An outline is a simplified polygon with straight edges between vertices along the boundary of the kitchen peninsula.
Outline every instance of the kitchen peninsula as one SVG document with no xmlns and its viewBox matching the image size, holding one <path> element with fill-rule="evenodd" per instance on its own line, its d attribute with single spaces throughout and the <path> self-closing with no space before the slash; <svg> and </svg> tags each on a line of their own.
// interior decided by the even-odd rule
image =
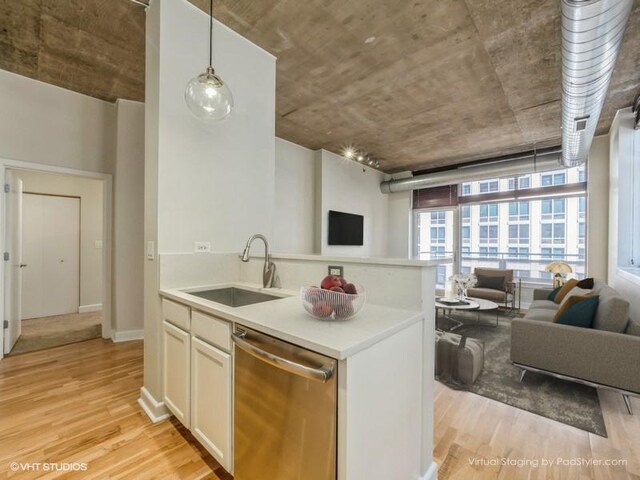
<svg viewBox="0 0 640 480">
<path fill-rule="evenodd" d="M 330 374 L 335 396 L 334 411 L 320 421 L 313 412 L 303 415 L 305 425 L 287 427 L 308 438 L 323 431 L 336 443 L 323 445 L 333 456 L 323 451 L 323 466 L 334 472 L 330 478 L 345 479 L 435 478 L 437 468 L 432 459 L 433 413 L 433 359 L 435 267 L 448 260 L 415 261 L 398 259 L 330 258 L 311 255 L 272 255 L 278 267 L 280 288 L 263 289 L 259 284 L 262 263 L 259 258 L 243 264 L 236 253 L 203 255 L 178 254 L 160 256 L 162 305 L 157 327 L 161 330 L 163 392 L 154 409 L 148 407 L 149 392 L 143 387 L 141 403 L 152 417 L 161 418 L 168 408 L 230 473 L 242 472 L 243 461 L 240 416 L 236 415 L 236 439 L 233 434 L 234 407 L 244 408 L 238 396 L 244 382 L 237 363 L 242 344 L 231 340 L 240 332 L 248 342 L 251 337 L 283 342 L 309 354 L 321 356 L 335 365 Z M 299 287 L 315 283 L 336 262 L 345 267 L 345 276 L 365 286 L 368 301 L 358 316 L 346 321 L 323 321 L 312 318 L 303 309 L 298 295 Z M 259 293 L 272 298 L 241 306 L 226 305 L 197 296 L 202 292 L 221 289 Z M 314 460 L 312 441 L 307 449 L 292 450 L 286 463 L 306 462 Z M 306 388 L 320 388 L 314 380 L 304 380 Z M 265 420 L 283 428 L 276 420 L 277 413 Z M 303 407 L 291 404 L 290 416 Z M 264 432 L 253 440 L 267 442 Z M 268 401 L 269 395 L 264 391 L 262 401 Z M 278 452 L 270 452 L 269 457 L 277 457 Z"/>
</svg>

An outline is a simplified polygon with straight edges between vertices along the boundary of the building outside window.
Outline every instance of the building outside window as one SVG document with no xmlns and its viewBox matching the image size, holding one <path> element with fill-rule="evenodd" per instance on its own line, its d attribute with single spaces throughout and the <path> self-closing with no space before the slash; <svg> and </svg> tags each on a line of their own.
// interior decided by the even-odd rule
<svg viewBox="0 0 640 480">
<path fill-rule="evenodd" d="M 542 218 L 543 220 L 558 219 L 565 219 L 566 209 L 566 199 L 548 199 L 546 200 L 542 200 L 541 206 Z"/>
<path fill-rule="evenodd" d="M 498 222 L 498 204 L 480 204 L 480 222 L 486 223 L 489 222 Z"/>
<path fill-rule="evenodd" d="M 499 188 L 499 182 L 496 178 L 495 180 L 483 181 L 479 182 L 479 189 L 480 193 L 498 192 Z"/>
<path fill-rule="evenodd" d="M 509 221 L 529 221 L 529 202 L 525 201 L 520 202 L 509 202 Z"/>
<path fill-rule="evenodd" d="M 451 207 L 424 211 L 414 218 L 422 218 L 414 227 L 418 233 L 413 235 L 418 248 L 415 253 L 421 252 L 427 259 L 431 253 L 431 247 L 444 247 L 445 254 L 453 254 L 454 245 L 453 238 L 459 239 L 458 255 L 454 265 L 448 265 L 445 271 L 439 272 L 438 281 L 455 273 L 470 272 L 477 267 L 513 269 L 517 277 L 529 282 L 549 283 L 551 276 L 544 271 L 547 264 L 555 260 L 565 261 L 570 265 L 578 278 L 584 277 L 586 254 L 586 197 L 575 193 L 565 196 L 554 190 L 554 186 L 579 183 L 579 179 L 586 179 L 586 172 L 583 167 L 560 171 L 539 173 L 518 177 L 499 179 L 465 182 L 458 187 L 459 205 Z M 465 198 L 482 192 L 490 202 L 465 203 Z M 515 198 L 508 200 L 499 199 L 502 192 L 512 192 Z M 540 189 L 544 182 L 550 188 L 548 197 Z M 444 248 L 434 248 L 433 252 L 442 252 Z M 497 193 L 495 201 L 490 197 Z M 520 191 L 530 189 L 532 193 Z M 519 200 L 518 195 L 527 198 Z M 458 215 L 453 214 L 457 208 Z"/>
</svg>

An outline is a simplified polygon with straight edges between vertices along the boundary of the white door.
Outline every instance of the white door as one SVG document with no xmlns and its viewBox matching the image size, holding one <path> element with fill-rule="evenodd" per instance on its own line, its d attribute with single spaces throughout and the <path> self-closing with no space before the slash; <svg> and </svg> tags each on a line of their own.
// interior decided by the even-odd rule
<svg viewBox="0 0 640 480">
<path fill-rule="evenodd" d="M 27 265 L 23 270 L 22 319 L 44 317 L 78 312 L 80 301 L 79 293 L 80 287 L 80 198 L 32 194 L 24 193 L 23 200 L 23 263 Z"/>
<path fill-rule="evenodd" d="M 232 471 L 231 448 L 232 417 L 231 412 L 232 391 L 231 382 L 231 356 L 224 352 L 194 337 L 192 343 L 191 376 L 191 430 L 194 435 L 227 471 Z"/>
<path fill-rule="evenodd" d="M 21 300 L 23 260 L 22 255 L 22 213 L 23 207 L 22 180 L 16 176 L 14 172 L 7 170 L 5 180 L 10 190 L 5 196 L 6 202 L 6 213 L 5 248 L 10 260 L 5 262 L 5 277 L 6 281 L 5 294 L 5 319 L 8 323 L 4 338 L 4 353 L 8 354 L 21 334 Z"/>
<path fill-rule="evenodd" d="M 169 409 L 185 427 L 189 428 L 190 424 L 190 337 L 189 333 L 182 330 L 165 321 L 163 321 L 163 361 L 164 383 L 164 402 Z"/>
</svg>

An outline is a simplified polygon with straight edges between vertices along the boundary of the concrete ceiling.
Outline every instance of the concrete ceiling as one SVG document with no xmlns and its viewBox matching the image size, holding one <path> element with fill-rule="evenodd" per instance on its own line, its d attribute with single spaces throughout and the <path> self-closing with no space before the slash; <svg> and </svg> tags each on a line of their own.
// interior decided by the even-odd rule
<svg viewBox="0 0 640 480">
<path fill-rule="evenodd" d="M 114 101 L 118 98 L 144 100 L 145 10 L 127 0 L 0 0 L 0 68 L 22 75 L 108 101 Z"/>
<path fill-rule="evenodd" d="M 380 157 L 383 169 L 389 172 L 429 168 L 560 144 L 560 35 L 559 0 L 417 0 L 402 2 L 395 0 L 216 0 L 216 17 L 244 36 L 277 56 L 277 135 L 313 149 L 322 148 L 337 152 L 350 143 Z M 0 3 L 0 68 L 111 101 L 117 98 L 144 99 L 144 12 L 126 0 L 5 0 Z M 640 0 L 636 0 L 599 128 L 600 134 L 608 131 L 615 110 L 629 105 L 640 89 Z M 207 12 L 208 0 L 189 0 Z"/>
</svg>

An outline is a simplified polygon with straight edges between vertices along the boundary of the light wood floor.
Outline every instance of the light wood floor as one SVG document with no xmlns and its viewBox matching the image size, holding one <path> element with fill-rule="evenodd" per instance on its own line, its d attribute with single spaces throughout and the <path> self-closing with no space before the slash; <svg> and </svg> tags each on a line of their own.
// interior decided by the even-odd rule
<svg viewBox="0 0 640 480">
<path fill-rule="evenodd" d="M 41 472 L 10 472 L 10 462 L 87 462 L 87 472 L 66 473 L 63 478 L 182 479 L 200 478 L 226 480 L 231 479 L 178 423 L 167 421 L 153 425 L 136 404 L 142 382 L 142 342 L 115 343 L 100 339 L 12 357 L 0 361 L 0 478 L 61 478 Z M 631 417 L 626 412 L 620 396 L 606 392 L 600 395 L 609 438 L 603 438 L 467 392 L 456 392 L 436 382 L 435 415 L 435 458 L 439 465 L 439 479 L 640 479 L 640 401 L 633 400 L 638 415 Z M 519 461 L 565 458 L 605 459 L 628 460 L 628 465 L 615 467 L 591 466 L 532 467 L 474 466 L 469 463 L 475 459 L 492 459 L 506 457 Z"/>
<path fill-rule="evenodd" d="M 45 472 L 11 472 L 11 462 L 67 463 L 86 462 L 88 471 L 65 474 L 63 478 L 166 479 L 201 479 L 226 480 L 230 478 L 209 455 L 200 449 L 196 441 L 179 424 L 168 421 L 152 424 L 137 404 L 142 380 L 143 347 L 141 341 L 114 344 L 109 340 L 98 339 L 6 358 L 0 361 L 0 478 L 62 478 Z"/>
</svg>

